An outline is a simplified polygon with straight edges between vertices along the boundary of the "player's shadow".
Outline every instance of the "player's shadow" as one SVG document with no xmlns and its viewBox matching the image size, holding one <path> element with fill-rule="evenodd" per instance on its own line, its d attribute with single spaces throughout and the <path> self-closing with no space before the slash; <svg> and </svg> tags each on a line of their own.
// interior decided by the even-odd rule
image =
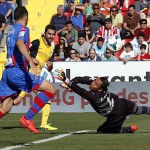
<svg viewBox="0 0 150 150">
<path fill-rule="evenodd" d="M 6 126 L 8 127 L 4 126 L 6 127 L 0 127 L 2 129 L 14 129 L 17 128 L 15 129 L 20 128 L 25 128 L 21 126 Z"/>
</svg>

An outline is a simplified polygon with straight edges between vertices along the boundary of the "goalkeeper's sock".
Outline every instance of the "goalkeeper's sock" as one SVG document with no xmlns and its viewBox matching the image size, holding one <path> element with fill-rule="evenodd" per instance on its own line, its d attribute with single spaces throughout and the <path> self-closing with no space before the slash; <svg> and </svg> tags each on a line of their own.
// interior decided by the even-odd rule
<svg viewBox="0 0 150 150">
<path fill-rule="evenodd" d="M 45 127 L 43 126 L 47 125 L 48 120 L 50 112 L 51 104 L 52 103 L 47 103 L 42 109 L 42 116 L 41 127 Z"/>
<path fill-rule="evenodd" d="M 137 106 L 137 110 L 134 112 L 133 112 L 135 115 L 148 114 L 150 115 L 150 107 L 146 106 Z"/>
<path fill-rule="evenodd" d="M 138 126 L 136 125 L 132 125 L 128 127 L 122 127 L 120 133 L 134 133 L 138 128 Z"/>
<path fill-rule="evenodd" d="M 45 105 L 50 99 L 54 97 L 54 94 L 50 92 L 42 91 L 43 92 L 39 92 L 36 96 L 34 100 L 34 102 L 26 114 L 25 117 L 27 120 L 31 120 Z"/>
<path fill-rule="evenodd" d="M 0 110 L 0 117 L 1 119 L 4 115 Z"/>
</svg>

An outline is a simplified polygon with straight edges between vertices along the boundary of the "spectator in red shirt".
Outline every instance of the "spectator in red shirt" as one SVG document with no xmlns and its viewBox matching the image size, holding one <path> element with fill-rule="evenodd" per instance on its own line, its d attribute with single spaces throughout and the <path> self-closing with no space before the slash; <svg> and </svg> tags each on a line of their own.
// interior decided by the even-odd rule
<svg viewBox="0 0 150 150">
<path fill-rule="evenodd" d="M 140 46 L 141 54 L 138 55 L 134 58 L 139 61 L 143 61 L 150 60 L 150 55 L 146 53 L 146 46 L 147 45 L 143 44 Z"/>
<path fill-rule="evenodd" d="M 135 31 L 134 37 L 136 37 L 137 38 L 139 33 L 142 32 L 144 32 L 145 35 L 144 40 L 145 41 L 148 43 L 150 43 L 150 28 L 147 27 L 147 20 L 145 19 L 141 19 L 140 22 L 140 28 Z"/>
<path fill-rule="evenodd" d="M 102 37 L 106 40 L 104 41 L 106 44 L 107 39 L 111 36 L 116 36 L 114 35 L 118 36 L 117 28 L 112 26 L 112 22 L 111 18 L 107 18 L 105 21 L 105 26 L 100 27 L 98 31 L 97 32 L 96 38 L 101 37 Z"/>
</svg>

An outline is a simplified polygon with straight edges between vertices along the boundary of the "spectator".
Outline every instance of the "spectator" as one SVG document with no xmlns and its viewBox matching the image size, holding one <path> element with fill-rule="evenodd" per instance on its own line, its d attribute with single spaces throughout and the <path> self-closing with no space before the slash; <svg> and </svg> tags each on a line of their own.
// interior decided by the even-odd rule
<svg viewBox="0 0 150 150">
<path fill-rule="evenodd" d="M 145 19 L 141 19 L 140 22 L 140 28 L 135 31 L 134 37 L 137 38 L 139 33 L 142 32 L 145 34 L 144 41 L 147 41 L 145 42 L 150 43 L 150 28 L 147 27 L 147 20 Z"/>
<path fill-rule="evenodd" d="M 77 51 L 76 50 L 72 48 L 72 49 L 70 50 L 69 57 L 64 60 L 66 61 L 81 61 L 81 60 L 77 55 Z"/>
<path fill-rule="evenodd" d="M 129 61 L 133 60 L 134 56 L 133 48 L 131 43 L 126 43 L 124 46 L 124 50 L 119 57 L 121 61 L 122 60 L 124 63 L 125 64 Z"/>
<path fill-rule="evenodd" d="M 11 21 L 13 25 L 15 21 L 14 16 L 14 12 L 17 7 L 17 5 L 16 0 L 7 0 L 7 3 L 8 1 L 11 5 L 12 9 L 12 14 L 11 12 L 12 16 L 11 14 Z"/>
<path fill-rule="evenodd" d="M 122 28 L 123 20 L 123 16 L 119 13 L 117 12 L 119 11 L 117 6 L 112 6 L 110 9 L 110 14 L 105 17 L 107 18 L 111 18 L 112 20 L 112 25 L 118 29 Z"/>
<path fill-rule="evenodd" d="M 98 55 L 100 58 L 104 57 L 104 55 L 106 51 L 106 44 L 104 44 L 104 38 L 103 37 L 99 37 L 97 40 L 97 44 L 92 47 L 93 48 L 96 50 L 97 57 Z"/>
<path fill-rule="evenodd" d="M 93 33 L 97 33 L 96 32 L 100 27 L 104 25 L 105 21 L 105 16 L 100 12 L 100 8 L 99 4 L 95 3 L 92 8 L 93 8 L 94 13 L 88 16 L 86 20 L 86 21 L 90 26 L 92 30 Z"/>
<path fill-rule="evenodd" d="M 17 6 L 22 6 L 22 0 L 16 0 Z"/>
<path fill-rule="evenodd" d="M 68 4 L 73 3 L 77 5 L 78 4 L 82 4 L 82 0 L 67 0 L 67 2 Z"/>
<path fill-rule="evenodd" d="M 12 9 L 10 3 L 9 3 L 4 0 L 0 0 L 0 14 L 4 15 L 6 20 L 6 24 L 10 24 L 10 15 L 12 11 Z"/>
<path fill-rule="evenodd" d="M 4 29 L 5 31 L 6 25 L 5 16 L 0 14 L 0 45 L 1 47 L 1 43 L 4 33 Z"/>
<path fill-rule="evenodd" d="M 92 31 L 90 26 L 85 26 L 84 29 L 85 35 L 86 37 L 86 41 L 91 44 L 92 44 L 95 38 L 95 34 L 93 33 L 92 32 Z"/>
<path fill-rule="evenodd" d="M 111 36 L 118 36 L 117 28 L 112 26 L 112 22 L 111 18 L 107 18 L 105 21 L 105 26 L 100 27 L 98 31 L 97 32 L 96 38 L 97 37 L 98 38 L 99 37 L 103 37 L 105 39 L 104 43 L 106 43 L 107 39 Z"/>
<path fill-rule="evenodd" d="M 140 47 L 141 53 L 138 55 L 137 55 L 135 59 L 139 61 L 143 61 L 150 60 L 150 55 L 146 53 L 146 45 L 144 44 L 143 43 Z"/>
<path fill-rule="evenodd" d="M 105 15 L 106 16 L 110 14 L 110 8 L 114 5 L 107 0 L 101 0 L 100 5 L 100 7 L 101 13 Z"/>
<path fill-rule="evenodd" d="M 64 6 L 62 5 L 58 5 L 57 10 L 57 14 L 53 15 L 51 19 L 50 24 L 53 24 L 56 28 L 58 34 L 61 35 L 61 33 L 65 28 L 65 26 L 67 22 L 67 18 L 64 14 Z"/>
<path fill-rule="evenodd" d="M 78 41 L 74 43 L 73 42 L 72 48 L 76 50 L 77 50 L 78 57 L 82 60 L 84 60 L 86 57 L 87 59 L 87 57 L 89 54 L 89 50 L 91 47 L 91 46 L 86 40 L 85 42 L 85 38 L 84 34 L 79 34 Z"/>
<path fill-rule="evenodd" d="M 89 56 L 83 60 L 86 61 L 101 61 L 101 58 L 100 57 L 96 55 L 96 52 L 94 48 L 90 48 L 89 52 Z"/>
<path fill-rule="evenodd" d="M 74 9 L 70 20 L 71 20 L 73 24 L 75 29 L 79 31 L 83 30 L 84 29 L 83 26 L 85 22 L 86 17 L 82 14 L 82 10 L 79 8 L 77 8 L 77 5 L 75 9 Z"/>
<path fill-rule="evenodd" d="M 70 5 L 65 6 L 65 13 L 64 13 L 67 17 L 67 18 L 69 21 L 71 17 L 74 9 L 75 9 L 75 7 L 73 3 L 68 4 Z"/>
<path fill-rule="evenodd" d="M 63 61 L 68 57 L 69 51 L 69 47 L 67 41 L 65 37 L 61 36 L 59 41 L 59 45 L 58 43 L 55 47 L 54 53 L 56 57 L 57 55 L 57 60 Z"/>
<path fill-rule="evenodd" d="M 83 0 L 83 3 L 82 1 L 84 8 L 85 6 L 85 12 L 86 16 L 93 14 L 93 10 L 89 4 L 89 0 Z"/>
<path fill-rule="evenodd" d="M 141 10 L 143 10 L 145 8 L 150 8 L 150 1 L 148 0 L 136 0 L 135 3 L 135 8 L 136 12 L 141 12 Z"/>
<path fill-rule="evenodd" d="M 105 55 L 106 56 L 102 57 L 102 61 L 117 61 L 119 59 L 117 58 L 113 55 L 112 51 L 107 48 L 105 54 Z"/>
<path fill-rule="evenodd" d="M 62 31 L 62 35 L 66 37 L 64 38 L 66 38 L 68 43 L 70 42 L 74 42 L 78 40 L 78 34 L 77 30 L 74 29 L 73 26 L 72 22 L 70 21 L 69 20 L 66 24 L 66 30 Z"/>
<path fill-rule="evenodd" d="M 137 12 L 135 10 L 135 6 L 133 5 L 129 5 L 128 10 L 128 14 L 126 14 L 123 18 L 123 29 L 122 29 L 120 34 L 121 38 L 122 39 L 126 39 L 124 38 L 132 37 L 133 39 L 134 33 L 138 28 L 140 28 L 140 24 L 139 23 L 140 19 L 141 19 L 139 14 L 137 14 Z"/>
<path fill-rule="evenodd" d="M 140 46 L 143 44 L 147 45 L 146 46 L 146 53 L 148 53 L 148 45 L 146 41 L 144 41 L 145 35 L 143 32 L 140 32 L 138 35 L 138 37 L 133 39 L 130 43 L 132 44 L 133 48 L 134 55 L 135 57 L 141 53 Z"/>
<path fill-rule="evenodd" d="M 120 7 L 121 11 L 124 3 L 124 0 L 120 0 Z"/>
</svg>

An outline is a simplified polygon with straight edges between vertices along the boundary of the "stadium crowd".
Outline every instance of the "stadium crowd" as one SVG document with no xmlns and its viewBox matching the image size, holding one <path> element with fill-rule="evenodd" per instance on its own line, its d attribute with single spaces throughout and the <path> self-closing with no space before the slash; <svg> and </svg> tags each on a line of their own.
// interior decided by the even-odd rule
<svg viewBox="0 0 150 150">
<path fill-rule="evenodd" d="M 55 57 L 55 61 L 111 61 L 116 61 L 121 60 L 125 63 L 132 60 L 150 60 L 150 53 L 149 49 L 150 35 L 149 21 L 150 11 L 149 7 L 150 5 L 150 1 L 140 0 L 132 1 L 128 1 L 128 6 L 121 0 L 120 1 L 114 0 L 79 0 L 68 0 L 66 6 L 60 5 L 57 8 L 57 13 L 52 16 L 50 23 L 56 26 L 57 34 L 55 40 L 56 47 L 54 51 Z M 117 38 L 121 38 L 123 47 L 118 51 L 120 52 L 113 51 L 107 46 L 108 40 L 110 36 L 114 36 Z M 91 51 L 93 51 L 93 57 L 90 56 Z M 74 53 L 70 52 L 74 49 Z M 71 59 L 75 57 L 77 59 Z"/>
<path fill-rule="evenodd" d="M 54 61 L 113 61 L 123 60 L 125 62 L 132 60 L 150 60 L 150 9 L 150 0 L 131 0 L 133 1 L 125 0 L 66 0 L 67 5 L 59 5 L 57 8 L 57 14 L 54 14 L 50 20 L 50 24 L 54 25 L 56 27 L 57 33 L 55 37 Z M 14 24 L 14 11 L 18 4 L 20 5 L 18 1 L 14 0 L 0 0 L 0 44 L 3 37 L 4 31 L 7 24 Z M 121 38 L 122 42 L 122 48 L 118 50 L 113 51 L 106 46 L 108 40 L 110 36 L 114 36 L 117 38 Z M 91 51 L 93 51 L 93 57 L 90 56 Z"/>
</svg>

